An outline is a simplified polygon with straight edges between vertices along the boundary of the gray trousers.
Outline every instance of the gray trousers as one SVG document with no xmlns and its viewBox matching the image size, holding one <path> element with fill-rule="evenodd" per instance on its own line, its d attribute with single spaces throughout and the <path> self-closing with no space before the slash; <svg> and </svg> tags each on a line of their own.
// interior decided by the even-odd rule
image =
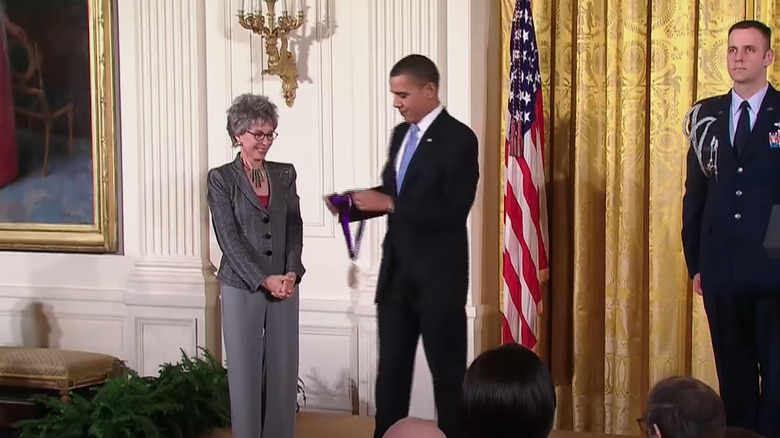
<svg viewBox="0 0 780 438">
<path fill-rule="evenodd" d="M 222 321 L 230 397 L 232 432 L 233 438 L 294 438 L 295 432 L 299 346 L 299 299 L 297 287 L 292 297 L 279 301 L 262 292 L 253 292 L 234 288 L 223 284 L 221 288 Z"/>
</svg>

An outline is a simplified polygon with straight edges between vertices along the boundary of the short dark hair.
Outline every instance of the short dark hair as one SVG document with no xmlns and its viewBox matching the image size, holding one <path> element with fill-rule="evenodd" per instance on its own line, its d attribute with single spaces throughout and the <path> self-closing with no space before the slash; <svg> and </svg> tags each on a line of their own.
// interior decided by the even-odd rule
<svg viewBox="0 0 780 438">
<path fill-rule="evenodd" d="M 765 24 L 757 20 L 743 20 L 732 25 L 728 32 L 729 37 L 733 31 L 739 29 L 755 29 L 759 31 L 765 38 L 767 45 L 767 49 L 770 49 L 772 46 L 771 41 L 772 33 L 771 29 Z"/>
<path fill-rule="evenodd" d="M 518 344 L 507 344 L 495 349 L 489 350 L 477 357 L 469 367 L 463 385 L 463 395 L 461 403 L 461 421 L 464 431 L 468 437 L 487 437 L 496 438 L 515 437 L 519 434 L 528 438 L 546 438 L 552 429 L 557 402 L 553 380 L 547 367 L 537 355 L 530 350 Z"/>
<path fill-rule="evenodd" d="M 405 75 L 410 77 L 422 84 L 432 83 L 437 87 L 439 86 L 440 76 L 439 72 L 434 62 L 425 56 L 417 54 L 411 54 L 398 61 L 392 68 L 390 72 L 390 77 Z"/>
<path fill-rule="evenodd" d="M 701 381 L 691 377 L 676 376 L 661 380 L 655 385 L 648 396 L 647 405 L 643 419 L 649 432 L 653 434 L 653 426 L 657 426 L 663 438 L 698 438 L 715 432 L 726 427 L 726 417 L 724 404 L 718 394 L 710 387 Z"/>
</svg>

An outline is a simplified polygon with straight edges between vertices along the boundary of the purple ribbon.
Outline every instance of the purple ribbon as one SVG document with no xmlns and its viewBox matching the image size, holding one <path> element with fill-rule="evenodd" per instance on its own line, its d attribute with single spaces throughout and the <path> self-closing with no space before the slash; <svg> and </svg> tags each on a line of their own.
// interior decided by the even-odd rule
<svg viewBox="0 0 780 438">
<path fill-rule="evenodd" d="M 339 218 L 345 238 L 346 243 L 350 259 L 354 261 L 357 259 L 360 245 L 362 239 L 365 221 L 360 221 L 355 239 L 354 246 L 350 229 L 350 212 L 353 206 L 353 198 L 351 194 L 345 194 L 341 195 L 333 195 L 328 198 L 333 206 L 337 208 Z"/>
</svg>

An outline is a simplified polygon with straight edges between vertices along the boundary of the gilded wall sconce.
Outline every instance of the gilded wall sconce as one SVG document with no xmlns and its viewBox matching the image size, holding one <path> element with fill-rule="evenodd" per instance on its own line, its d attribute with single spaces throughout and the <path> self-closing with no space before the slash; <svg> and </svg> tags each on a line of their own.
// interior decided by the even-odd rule
<svg viewBox="0 0 780 438">
<path fill-rule="evenodd" d="M 301 27 L 304 21 L 304 15 L 301 0 L 279 0 L 282 4 L 282 13 L 277 17 L 275 11 L 277 0 L 242 0 L 238 15 L 239 22 L 242 27 L 262 36 L 265 41 L 265 48 L 267 56 L 267 65 L 262 73 L 279 76 L 282 81 L 282 93 L 288 107 L 292 107 L 298 86 L 298 72 L 296 63 L 291 53 L 288 49 L 289 45 L 288 34 Z M 266 5 L 266 14 L 264 17 L 261 5 L 264 1 Z M 297 14 L 293 13 L 294 9 L 297 9 Z M 249 10 L 245 9 L 248 2 Z"/>
</svg>

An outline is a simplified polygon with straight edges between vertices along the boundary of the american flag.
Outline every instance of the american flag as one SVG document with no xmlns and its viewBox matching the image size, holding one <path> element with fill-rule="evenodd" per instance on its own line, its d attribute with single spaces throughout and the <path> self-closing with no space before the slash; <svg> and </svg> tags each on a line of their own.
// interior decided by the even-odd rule
<svg viewBox="0 0 780 438">
<path fill-rule="evenodd" d="M 505 148 L 505 173 L 503 257 L 503 343 L 516 342 L 533 349 L 538 343 L 537 321 L 538 311 L 541 305 L 541 283 L 547 275 L 548 264 L 547 253 L 547 218 L 544 173 L 544 119 L 538 51 L 535 35 L 530 0 L 516 0 L 511 31 L 509 93 L 507 109 Z"/>
</svg>

